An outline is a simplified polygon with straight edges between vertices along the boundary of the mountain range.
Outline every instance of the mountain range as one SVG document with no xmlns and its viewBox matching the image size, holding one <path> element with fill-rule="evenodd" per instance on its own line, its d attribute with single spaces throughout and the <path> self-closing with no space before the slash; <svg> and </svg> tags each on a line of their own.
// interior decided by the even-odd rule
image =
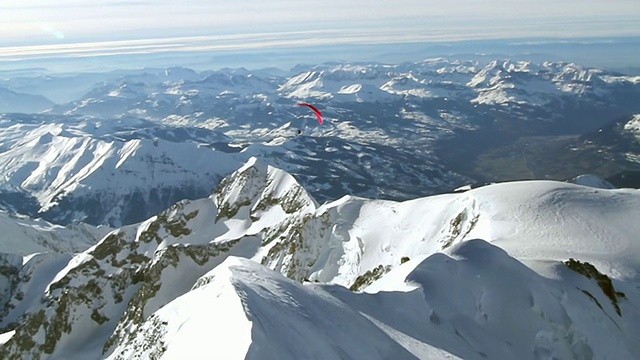
<svg viewBox="0 0 640 360">
<path fill-rule="evenodd" d="M 640 356 L 636 339 L 640 309 L 637 305 L 640 250 L 637 242 L 640 195 L 636 189 L 609 189 L 552 181 L 524 181 L 495 184 L 457 193 L 441 194 L 401 202 L 346 196 L 320 205 L 291 175 L 254 157 L 222 180 L 210 197 L 183 201 L 142 222 L 113 229 L 96 244 L 75 254 L 58 250 L 27 256 L 3 254 L 2 278 L 2 358 L 107 359 L 210 357 L 261 359 L 337 358 L 476 359 L 606 358 L 631 359 Z"/>
<path fill-rule="evenodd" d="M 38 68 L 0 82 L 7 92 L 0 106 L 0 203 L 0 359 L 174 359 L 219 357 L 253 359 L 639 359 L 640 306 L 639 184 L 640 78 L 564 62 L 533 62 L 475 56 L 470 59 L 442 58 L 396 64 L 334 62 L 317 65 L 300 65 L 288 71 L 233 69 L 200 72 L 184 68 L 126 70 L 107 73 L 50 74 Z M 324 111 L 323 125 L 298 101 L 309 101 Z"/>
<path fill-rule="evenodd" d="M 640 171 L 635 153 L 637 137 L 606 129 L 631 129 L 639 110 L 640 78 L 570 63 L 521 61 L 476 57 L 471 60 L 440 58 L 401 64 L 357 63 L 331 63 L 297 66 L 289 71 L 233 69 L 199 72 L 184 68 L 130 70 L 101 74 L 23 75 L 2 84 L 18 91 L 32 90 L 34 96 L 52 92 L 45 85 L 65 83 L 60 99 L 86 91 L 75 100 L 61 102 L 40 113 L 6 113 L 0 117 L 0 166 L 6 179 L 0 185 L 0 206 L 7 211 L 20 213 L 64 225 L 76 222 L 117 226 L 142 221 L 181 199 L 196 199 L 207 195 L 219 180 L 255 155 L 297 177 L 312 196 L 322 202 L 348 195 L 400 200 L 447 192 L 463 185 L 522 179 L 566 179 L 590 172 L 607 179 L 626 171 Z M 318 127 L 312 115 L 294 104 L 302 99 L 319 105 L 325 115 L 326 123 Z M 603 129 L 610 139 L 588 135 Z"/>
</svg>

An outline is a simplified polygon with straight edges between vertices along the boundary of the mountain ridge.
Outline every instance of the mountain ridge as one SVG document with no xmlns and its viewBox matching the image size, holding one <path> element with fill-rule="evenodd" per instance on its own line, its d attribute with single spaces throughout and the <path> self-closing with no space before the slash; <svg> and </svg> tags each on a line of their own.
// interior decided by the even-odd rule
<svg viewBox="0 0 640 360">
<path fill-rule="evenodd" d="M 512 358 L 515 354 L 532 358 L 546 354 L 559 358 L 615 356 L 628 359 L 640 353 L 633 337 L 640 312 L 633 300 L 640 296 L 636 286 L 640 270 L 637 217 L 640 193 L 631 189 L 602 189 L 554 181 L 528 181 L 494 184 L 459 193 L 437 195 L 401 202 L 347 196 L 319 205 L 291 175 L 257 158 L 252 158 L 224 179 L 209 198 L 180 202 L 148 220 L 113 230 L 94 246 L 73 256 L 51 259 L 59 271 L 42 276 L 22 276 L 34 271 L 15 262 L 1 277 L 18 280 L 6 289 L 8 300 L 3 311 L 2 332 L 15 331 L 0 350 L 5 359 L 25 356 L 129 359 L 141 354 L 169 359 L 183 355 L 183 350 L 211 352 L 210 342 L 233 338 L 244 339 L 233 349 L 238 358 L 300 358 L 319 351 L 328 359 L 346 355 L 382 358 L 392 350 L 406 358 Z M 334 327 L 362 335 L 365 348 L 352 342 Z M 226 316 L 239 320 L 233 327 L 212 322 L 228 307 Z M 206 323 L 219 337 L 202 342 Z M 611 293 L 592 276 L 609 280 L 615 292 Z M 221 350 L 233 343 L 220 342 Z"/>
<path fill-rule="evenodd" d="M 141 221 L 183 198 L 194 199 L 210 194 L 219 180 L 253 156 L 259 156 L 267 162 L 296 176 L 320 203 L 348 194 L 371 198 L 402 200 L 446 192 L 467 184 L 538 178 L 562 180 L 590 172 L 606 179 L 623 170 L 634 170 L 638 160 L 617 148 L 604 149 L 602 144 L 576 143 L 577 151 L 561 146 L 567 142 L 557 136 L 587 136 L 586 131 L 603 129 L 610 120 L 639 114 L 640 78 L 568 62 L 532 61 L 490 57 L 458 58 L 452 56 L 395 64 L 367 62 L 336 62 L 295 67 L 290 73 L 228 69 L 198 72 L 184 68 L 150 69 L 83 75 L 96 81 L 81 98 L 56 105 L 43 114 L 3 114 L 1 119 L 0 166 L 11 177 L 1 184 L 0 203 L 4 209 L 63 224 L 79 221 L 117 226 Z M 294 105 L 299 100 L 309 100 L 321 107 L 326 120 L 322 127 L 313 122 L 313 115 Z M 14 88 L 30 88 L 35 80 L 20 78 L 10 82 Z M 591 154 L 612 164 L 586 162 L 583 158 Z M 185 181 L 162 182 L 162 178 L 180 175 Z M 19 135 L 29 127 L 29 142 L 23 142 Z M 528 156 L 526 142 L 535 147 L 534 156 Z M 151 181 L 150 189 L 140 186 L 140 179 Z M 545 140 L 528 141 L 537 136 Z"/>
</svg>

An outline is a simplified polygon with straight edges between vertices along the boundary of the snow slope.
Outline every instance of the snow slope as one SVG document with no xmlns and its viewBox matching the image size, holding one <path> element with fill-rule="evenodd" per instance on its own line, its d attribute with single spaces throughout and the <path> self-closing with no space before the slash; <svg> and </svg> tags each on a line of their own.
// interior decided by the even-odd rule
<svg viewBox="0 0 640 360">
<path fill-rule="evenodd" d="M 13 215 L 0 210 L 0 252 L 10 254 L 28 255 L 33 253 L 48 252 L 65 253 L 69 254 L 86 250 L 112 229 L 105 226 L 96 227 L 81 223 L 62 226 L 49 223 L 41 219 L 33 220 L 23 216 Z"/>
<path fill-rule="evenodd" d="M 376 200 L 347 196 L 319 206 L 292 176 L 255 158 L 224 179 L 210 198 L 179 203 L 147 221 L 114 230 L 93 247 L 74 257 L 51 262 L 56 270 L 42 273 L 37 282 L 19 281 L 8 272 L 7 279 L 5 316 L 19 322 L 1 324 L 6 342 L 0 349 L 2 357 L 29 356 L 72 359 L 91 358 L 130 359 L 141 357 L 171 359 L 192 355 L 255 359 L 344 358 L 492 359 L 593 358 L 632 359 L 640 356 L 636 335 L 639 330 L 640 245 L 637 241 L 640 191 L 604 189 L 553 181 L 529 181 L 495 184 L 466 191 L 399 202 Z M 21 268 L 14 259 L 8 268 Z"/>
<path fill-rule="evenodd" d="M 633 135 L 637 138 L 640 137 L 640 114 L 634 114 L 628 122 L 624 124 L 624 131 Z"/>
<path fill-rule="evenodd" d="M 635 326 L 636 314 L 625 313 L 629 320 L 621 319 L 598 293 L 600 289 L 585 278 L 562 265 L 556 264 L 557 276 L 553 280 L 539 275 L 499 248 L 481 240 L 470 240 L 413 265 L 407 279 L 412 288 L 404 291 L 389 291 L 372 294 L 352 292 L 340 286 L 299 284 L 250 260 L 230 258 L 199 280 L 191 291 L 152 315 L 132 342 L 122 348 L 152 346 L 142 356 L 162 354 L 162 359 L 176 359 L 195 349 L 212 349 L 205 345 L 214 341 L 215 352 L 235 358 L 258 359 L 295 359 L 302 358 L 341 359 L 347 357 L 357 359 L 479 359 L 600 358 L 632 359 L 638 350 L 633 334 L 623 331 Z M 218 319 L 238 319 L 225 326 L 206 331 Z M 601 311 L 583 291 L 593 292 L 605 306 Z M 155 343 L 149 344 L 149 333 L 156 334 Z M 637 289 L 626 294 L 638 295 Z M 632 312 L 638 308 L 626 308 Z"/>
<path fill-rule="evenodd" d="M 359 276 L 378 267 L 396 266 L 404 258 L 423 257 L 445 249 L 465 239 L 478 238 L 497 244 L 511 255 L 523 261 L 550 260 L 559 261 L 574 257 L 590 262 L 609 275 L 632 279 L 638 276 L 640 244 L 634 239 L 640 228 L 631 219 L 639 210 L 638 190 L 607 190 L 549 181 L 529 181 L 490 185 L 461 193 L 435 196 L 398 203 L 349 197 L 321 206 L 313 217 L 303 225 L 301 232 L 309 238 L 319 238 L 302 244 L 309 250 L 273 258 L 281 261 L 285 257 L 285 265 L 304 261 L 311 252 L 327 262 L 315 261 L 313 266 L 295 270 L 298 278 L 351 286 Z M 333 224 L 328 228 L 322 224 L 327 218 Z"/>
<path fill-rule="evenodd" d="M 205 130 L 165 127 L 143 120 L 127 118 L 109 120 L 86 117 L 41 116 L 36 118 L 12 114 L 0 117 L 0 130 L 3 140 L 0 150 L 0 171 L 3 175 L 0 189 L 7 194 L 20 194 L 28 200 L 13 206 L 22 206 L 17 211 L 23 213 L 35 213 L 51 221 L 62 223 L 83 221 L 94 224 L 120 225 L 143 220 L 181 199 L 206 196 L 220 179 L 242 163 L 227 153 L 213 150 L 207 145 L 225 139 L 223 135 Z"/>
</svg>

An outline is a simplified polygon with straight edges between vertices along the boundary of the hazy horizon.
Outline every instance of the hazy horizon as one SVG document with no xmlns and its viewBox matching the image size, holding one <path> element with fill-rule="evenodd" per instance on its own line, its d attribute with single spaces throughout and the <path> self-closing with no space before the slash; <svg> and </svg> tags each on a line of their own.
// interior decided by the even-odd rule
<svg viewBox="0 0 640 360">
<path fill-rule="evenodd" d="M 433 49 L 450 47 L 459 52 L 475 52 L 494 51 L 493 40 L 508 45 L 519 43 L 516 47 L 525 52 L 547 50 L 543 43 L 562 43 L 579 46 L 585 42 L 597 43 L 616 42 L 619 51 L 629 41 L 629 48 L 636 46 L 640 37 L 640 10 L 636 0 L 588 1 L 569 0 L 559 3 L 548 0 L 529 1 L 499 0 L 484 1 L 460 0 L 445 4 L 431 0 L 379 1 L 373 4 L 363 0 L 347 2 L 313 0 L 302 4 L 288 0 L 278 0 L 267 3 L 252 1 L 221 3 L 199 0 L 183 4 L 166 0 L 100 0 L 90 3 L 74 0 L 49 1 L 45 0 L 29 0 L 2 6 L 0 18 L 0 70 L 34 67 L 45 67 L 56 71 L 75 70 L 108 70 L 122 67 L 198 65 L 216 67 L 234 65 L 252 67 L 258 58 L 265 58 L 264 67 L 287 67 L 301 62 L 363 59 L 364 55 L 383 59 L 386 52 L 398 52 L 398 58 L 413 51 L 412 46 L 426 49 L 425 57 L 439 53 Z M 607 54 L 627 62 L 621 67 L 634 66 L 640 56 L 630 49 Z M 222 58 L 229 60 L 218 62 L 210 60 Z M 522 45 L 529 42 L 530 50 Z M 559 53 L 568 51 L 559 47 Z M 489 42 L 488 48 L 481 48 Z"/>
<path fill-rule="evenodd" d="M 129 53 L 89 54 L 82 56 L 60 56 L 38 57 L 16 61 L 0 61 L 0 73 L 32 70 L 50 73 L 81 72 L 99 72 L 148 68 L 186 67 L 199 71 L 226 68 L 246 68 L 250 70 L 276 68 L 287 71 L 298 65 L 313 65 L 328 62 L 365 62 L 398 63 L 408 61 L 418 61 L 433 57 L 456 57 L 462 59 L 482 57 L 524 59 L 534 61 L 561 61 L 574 62 L 584 66 L 599 67 L 632 75 L 640 75 L 640 37 L 626 38 L 576 39 L 508 39 L 461 41 L 387 43 L 377 44 L 333 44 L 295 47 L 211 50 L 188 50 Z"/>
</svg>

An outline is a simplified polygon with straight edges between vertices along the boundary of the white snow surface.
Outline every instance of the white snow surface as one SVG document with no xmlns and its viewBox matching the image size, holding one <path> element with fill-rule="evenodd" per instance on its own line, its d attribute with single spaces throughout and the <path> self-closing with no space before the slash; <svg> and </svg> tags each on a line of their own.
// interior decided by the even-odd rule
<svg viewBox="0 0 640 360">
<path fill-rule="evenodd" d="M 222 357 L 232 359 L 517 359 L 630 359 L 639 358 L 640 300 L 640 190 L 609 189 L 552 181 L 525 181 L 494 184 L 466 191 L 397 202 L 347 196 L 319 206 L 289 174 L 254 158 L 223 181 L 212 198 L 185 202 L 143 223 L 115 230 L 122 235 L 122 247 L 110 258 L 103 255 L 112 236 L 65 264 L 60 262 L 50 284 L 68 282 L 72 287 L 87 281 L 81 273 L 98 266 L 100 280 L 120 276 L 127 267 L 128 249 L 149 258 L 151 267 L 173 258 L 176 263 L 161 269 L 154 297 L 145 302 L 140 323 L 127 321 L 117 326 L 118 342 L 105 353 L 101 349 L 122 315 L 135 310 L 125 308 L 138 287 L 123 293 L 125 301 L 113 304 L 106 296 L 98 309 L 111 320 L 99 326 L 89 317 L 91 308 L 83 307 L 71 311 L 73 331 L 63 334 L 51 358 L 157 358 L 162 359 Z M 200 263 L 179 251 L 175 257 L 164 257 L 172 249 L 233 243 L 230 249 Z M 613 281 L 614 295 L 605 293 L 606 287 L 563 264 L 571 258 L 590 265 Z M 175 234 L 167 227 L 154 231 L 162 241 L 144 240 L 160 218 L 169 225 L 182 222 L 189 231 Z M 12 346 L 15 337 L 24 336 L 19 329 L 3 347 Z M 94 339 L 81 347 L 82 339 Z M 116 259 L 126 265 L 114 266 Z"/>
<path fill-rule="evenodd" d="M 229 173 L 242 163 L 231 155 L 188 141 L 177 142 L 149 136 L 145 127 L 158 126 L 138 119 L 119 119 L 106 121 L 95 118 L 69 118 L 61 121 L 51 118 L 41 122 L 23 122 L 8 115 L 0 117 L 2 143 L 0 147 L 0 173 L 3 178 L 0 186 L 7 192 L 26 193 L 34 197 L 41 212 L 47 211 L 69 197 L 90 199 L 99 198 L 101 203 L 113 206 L 101 223 L 121 224 L 121 208 L 123 199 L 137 192 L 146 198 L 152 198 L 151 192 L 179 188 L 200 187 L 208 183 L 215 187 L 214 180 Z M 84 221 L 86 217 L 79 211 L 72 220 Z"/>
<path fill-rule="evenodd" d="M 16 330 L 11 330 L 13 331 L 10 331 L 0 334 L 0 345 L 4 344 L 5 343 L 14 335 L 15 331 Z"/>
<path fill-rule="evenodd" d="M 317 208 L 314 219 L 330 213 L 333 225 L 325 230 L 316 228 L 320 251 L 308 274 L 309 282 L 302 285 L 249 260 L 227 260 L 231 277 L 214 278 L 209 285 L 220 288 L 216 281 L 231 281 L 235 286 L 225 286 L 244 306 L 243 323 L 247 317 L 252 324 L 250 345 L 244 340 L 237 345 L 249 349 L 238 356 L 250 359 L 339 358 L 408 358 L 432 359 L 453 358 L 478 359 L 486 357 L 496 359 L 554 357 L 560 359 L 583 358 L 635 358 L 640 350 L 633 339 L 640 313 L 632 301 L 620 300 L 621 317 L 598 286 L 560 262 L 572 258 L 587 261 L 612 278 L 617 289 L 629 299 L 640 295 L 636 287 L 640 272 L 640 244 L 637 239 L 640 228 L 632 219 L 640 212 L 640 192 L 633 190 L 607 190 L 550 181 L 529 181 L 490 185 L 463 193 L 429 197 L 401 203 L 347 197 Z M 358 276 L 379 265 L 390 266 L 391 271 L 358 295 L 339 285 L 319 285 L 331 283 L 350 286 Z M 240 339 L 246 339 L 248 330 L 245 325 L 237 331 Z M 208 315 L 219 311 L 215 304 L 202 310 Z M 171 320 L 167 320 L 168 334 L 176 332 Z M 316 224 L 311 220 L 305 229 L 309 235 Z M 167 359 L 178 354 L 167 350 Z M 411 259 L 400 266 L 402 256 Z M 186 336 L 188 344 L 198 343 Z"/>
<path fill-rule="evenodd" d="M 631 117 L 631 118 L 624 126 L 624 130 L 636 136 L 636 137 L 640 137 L 640 114 L 636 114 Z"/>
<path fill-rule="evenodd" d="M 98 242 L 98 240 L 111 230 L 108 226 L 96 227 L 81 223 L 64 226 L 56 225 L 40 219 L 33 220 L 23 216 L 9 214 L 4 211 L 0 211 L 0 252 L 11 254 L 27 255 L 35 253 L 47 252 L 64 253 L 72 253 L 84 251 Z"/>
<path fill-rule="evenodd" d="M 459 193 L 433 196 L 400 203 L 352 198 L 323 206 L 316 213 L 337 212 L 339 216 L 330 233 L 322 240 L 332 245 L 327 251 L 336 256 L 342 252 L 338 261 L 328 263 L 326 267 L 311 273 L 310 279 L 319 278 L 323 281 L 349 285 L 359 275 L 379 265 L 396 265 L 404 255 L 410 258 L 432 254 L 452 244 L 472 238 L 484 239 L 497 245 L 519 260 L 564 260 L 573 257 L 592 263 L 608 275 L 635 279 L 640 273 L 640 243 L 635 240 L 635 234 L 640 232 L 640 225 L 630 219 L 640 211 L 640 193 L 636 190 L 606 190 L 552 181 L 524 181 L 491 185 Z M 353 272 L 341 271 L 327 278 L 326 271 L 337 263 Z"/>
<path fill-rule="evenodd" d="M 107 141 L 74 134 L 56 124 L 55 128 L 37 127 L 33 131 L 24 133 L 23 126 L 17 125 L 20 136 L 10 150 L 0 154 L 0 168 L 5 177 L 4 183 L 19 189 L 33 189 L 39 202 L 45 209 L 56 202 L 56 195 L 74 191 L 76 187 L 91 189 L 99 188 L 108 189 L 114 194 L 124 191 L 130 192 L 132 187 L 159 187 L 164 183 L 176 182 L 187 174 L 191 176 L 208 176 L 217 169 L 207 164 L 213 163 L 221 167 L 224 162 L 223 156 L 205 148 L 198 148 L 191 145 L 158 140 L 153 145 L 151 140 Z M 139 167 L 153 167 L 148 171 L 140 172 Z M 114 171 L 118 173 L 118 181 L 112 181 Z M 114 185 L 122 182 L 121 186 Z"/>
</svg>

